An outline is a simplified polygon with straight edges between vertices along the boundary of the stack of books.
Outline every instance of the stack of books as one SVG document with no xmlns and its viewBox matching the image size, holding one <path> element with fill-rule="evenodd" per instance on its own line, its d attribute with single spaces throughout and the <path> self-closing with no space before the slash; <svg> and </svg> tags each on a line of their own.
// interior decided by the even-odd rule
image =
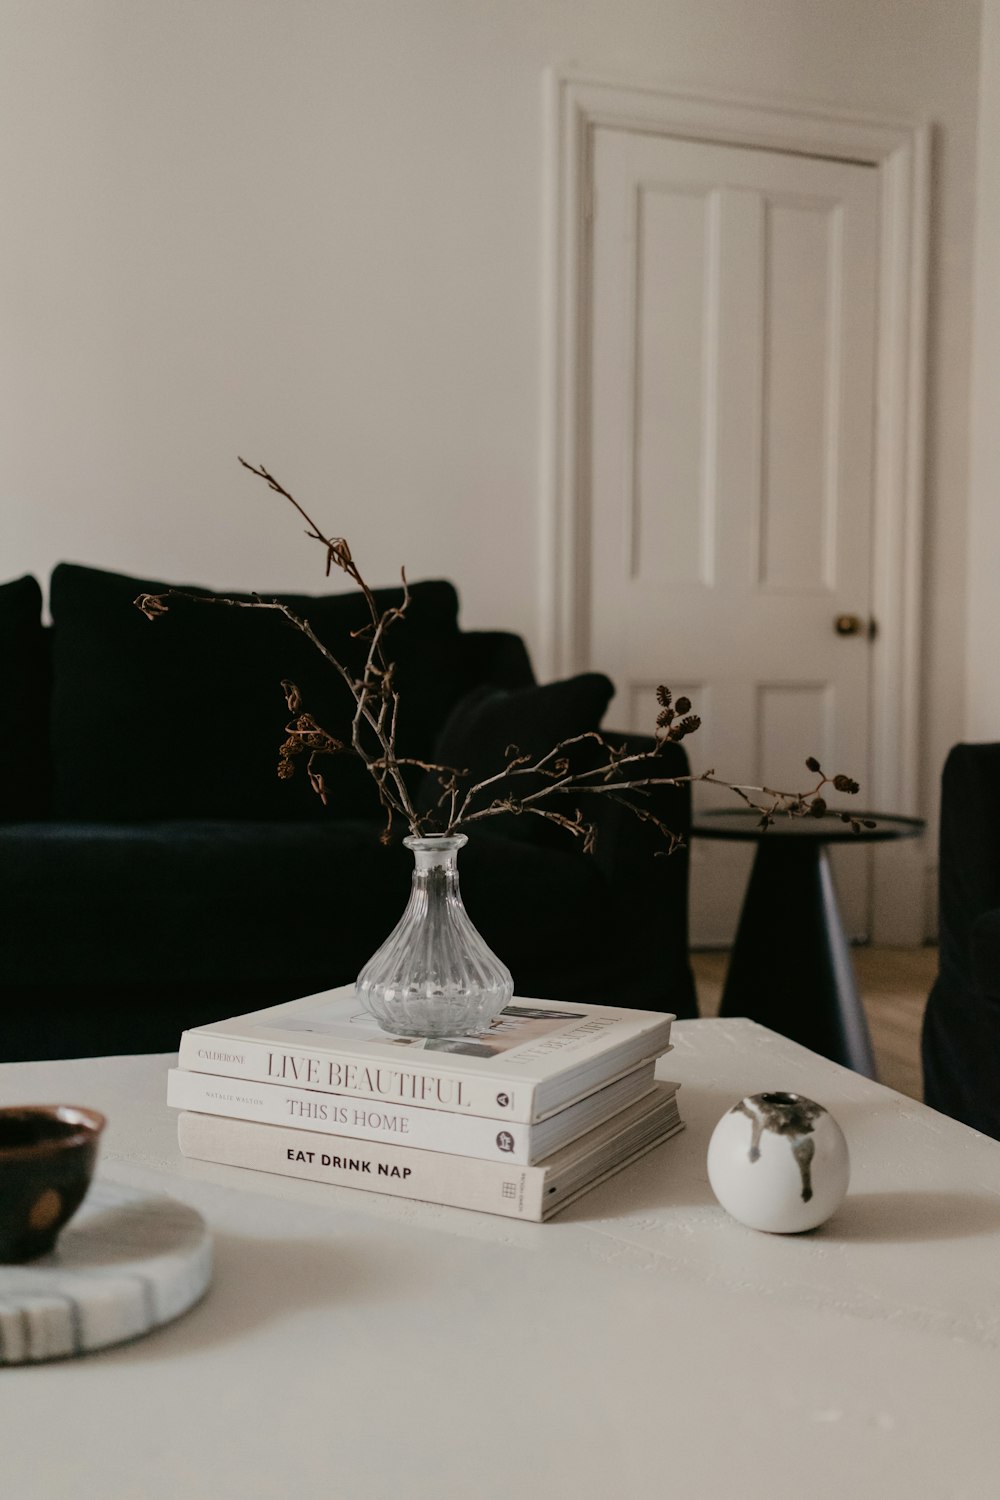
<svg viewBox="0 0 1000 1500">
<path fill-rule="evenodd" d="M 531 1220 L 544 1220 L 681 1129 L 675 1084 L 655 1081 L 654 1064 L 670 1047 L 671 1014 L 516 998 L 482 1035 L 437 1039 L 395 1037 L 379 1029 L 348 986 L 183 1032 L 177 1065 L 169 1074 L 168 1103 L 179 1110 L 179 1146 L 185 1156 Z"/>
</svg>

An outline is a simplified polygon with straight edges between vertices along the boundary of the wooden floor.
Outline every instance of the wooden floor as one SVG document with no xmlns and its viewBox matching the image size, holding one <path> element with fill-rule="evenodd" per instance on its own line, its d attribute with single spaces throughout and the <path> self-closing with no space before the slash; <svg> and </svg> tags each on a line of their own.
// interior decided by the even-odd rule
<svg viewBox="0 0 1000 1500">
<path fill-rule="evenodd" d="M 937 949 L 932 947 L 913 949 L 858 947 L 851 950 L 858 982 L 870 1028 L 880 1081 L 917 1100 L 923 1096 L 919 1052 L 920 1028 L 926 999 L 937 970 Z M 716 1014 L 729 955 L 723 951 L 700 951 L 691 955 L 702 1015 Z"/>
</svg>

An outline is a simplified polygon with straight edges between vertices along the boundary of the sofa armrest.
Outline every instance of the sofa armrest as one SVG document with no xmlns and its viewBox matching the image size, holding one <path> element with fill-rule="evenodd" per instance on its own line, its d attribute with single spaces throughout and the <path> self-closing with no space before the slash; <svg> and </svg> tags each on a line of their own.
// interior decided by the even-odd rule
<svg viewBox="0 0 1000 1500">
<path fill-rule="evenodd" d="M 652 858 L 663 864 L 666 848 L 664 837 L 653 823 L 644 820 L 611 798 L 602 796 L 588 801 L 584 810 L 597 829 L 596 858 L 609 875 L 634 873 L 636 865 L 645 867 Z M 691 830 L 691 792 L 689 782 L 677 787 L 657 786 L 649 788 L 645 797 L 635 797 L 636 804 L 645 807 L 686 843 Z M 681 744 L 672 744 L 664 747 L 658 759 L 657 774 L 684 777 L 689 774 L 689 762 Z M 627 748 L 630 753 L 646 753 L 654 748 L 655 742 L 651 736 L 602 730 L 603 737 L 617 748 Z M 686 868 L 686 849 L 675 852 L 680 862 Z"/>
<path fill-rule="evenodd" d="M 679 785 L 651 787 L 642 803 L 684 841 L 671 854 L 660 830 L 608 796 L 586 799 L 583 812 L 596 825 L 597 837 L 594 855 L 617 907 L 621 929 L 629 934 L 628 951 L 622 954 L 623 969 L 634 961 L 648 973 L 652 948 L 661 961 L 663 994 L 652 998 L 650 1003 L 688 1017 L 697 1014 L 694 980 L 690 968 L 688 942 L 689 856 L 688 843 L 691 825 L 691 783 Z M 689 762 L 681 743 L 665 746 L 659 758 L 660 774 L 683 777 L 689 775 Z M 637 753 L 651 750 L 656 742 L 650 736 L 601 731 L 608 741 Z"/>
</svg>

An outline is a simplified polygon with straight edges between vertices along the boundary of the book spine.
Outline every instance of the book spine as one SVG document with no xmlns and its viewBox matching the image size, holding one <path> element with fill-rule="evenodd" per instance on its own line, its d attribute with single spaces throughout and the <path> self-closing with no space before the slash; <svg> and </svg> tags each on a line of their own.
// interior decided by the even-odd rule
<svg viewBox="0 0 1000 1500">
<path fill-rule="evenodd" d="M 539 1222 L 543 1212 L 544 1168 L 473 1159 L 321 1134 L 288 1127 L 185 1111 L 178 1116 L 178 1144 L 186 1157 L 328 1183 L 444 1205 L 477 1210 Z"/>
<path fill-rule="evenodd" d="M 310 1090 L 209 1075 L 176 1068 L 168 1072 L 167 1103 L 173 1108 L 225 1116 L 420 1149 L 525 1164 L 531 1160 L 531 1127 L 413 1106 L 397 1106 L 341 1095 L 325 1095 Z"/>
<path fill-rule="evenodd" d="M 425 1051 L 416 1051 L 405 1061 L 369 1061 L 356 1055 L 329 1050 L 309 1050 L 307 1041 L 297 1053 L 271 1043 L 234 1040 L 210 1032 L 184 1031 L 180 1040 L 178 1065 L 186 1070 L 260 1082 L 289 1084 L 324 1093 L 338 1093 L 394 1105 L 415 1104 L 436 1110 L 528 1123 L 533 1118 L 534 1086 L 499 1075 L 488 1078 L 450 1069 L 436 1069 Z"/>
</svg>

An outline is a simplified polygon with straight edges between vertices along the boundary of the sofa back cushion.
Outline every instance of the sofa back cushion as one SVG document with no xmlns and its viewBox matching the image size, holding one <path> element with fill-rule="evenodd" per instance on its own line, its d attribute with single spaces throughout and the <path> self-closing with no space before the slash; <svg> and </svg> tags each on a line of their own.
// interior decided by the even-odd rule
<svg viewBox="0 0 1000 1500">
<path fill-rule="evenodd" d="M 48 645 L 41 615 L 42 601 L 41 588 L 34 577 L 26 576 L 0 585 L 0 821 L 29 821 L 46 815 L 49 791 L 48 703 L 49 691 Z"/>
<path fill-rule="evenodd" d="M 355 701 L 334 667 L 279 611 L 243 609 L 172 599 L 165 615 L 150 621 L 132 603 L 138 594 L 162 594 L 172 585 L 63 563 L 54 570 L 50 594 L 54 627 L 52 728 L 55 816 L 65 819 L 119 822 L 165 819 L 295 819 L 380 816 L 372 778 L 353 754 L 323 759 L 321 765 L 330 795 L 326 808 L 310 788 L 303 767 L 290 781 L 277 778 L 278 753 L 290 715 L 280 683 L 288 678 L 301 689 L 302 709 L 333 735 L 349 742 Z M 396 662 L 400 700 L 398 753 L 427 758 L 438 730 L 463 688 L 456 590 L 446 581 L 412 584 L 409 610 L 386 634 L 387 656 Z M 358 591 L 336 595 L 280 597 L 354 674 L 361 673 L 368 645 L 350 636 L 369 620 L 365 599 Z M 375 592 L 379 610 L 402 602 L 401 588 Z M 195 586 L 190 591 L 208 598 L 210 591 Z"/>
<path fill-rule="evenodd" d="M 513 747 L 537 760 L 559 743 L 598 729 L 614 691 L 613 683 L 601 673 L 586 673 L 561 681 L 507 690 L 484 684 L 474 688 L 455 705 L 434 747 L 434 763 L 467 772 L 461 786 L 467 787 L 501 772 L 509 760 L 508 749 Z M 496 814 L 482 820 L 481 828 L 537 845 L 565 848 L 572 845 L 573 835 L 550 820 L 529 812 Z M 544 775 L 519 773 L 502 781 L 476 801 L 478 808 L 509 797 L 523 800 L 551 780 Z M 568 751 L 569 766 L 576 772 L 595 762 L 601 751 L 586 740 Z M 429 773 L 420 787 L 420 808 L 428 812 L 440 802 L 441 782 L 436 773 Z M 569 796 L 555 795 L 541 804 L 549 810 L 572 818 L 576 805 Z M 585 819 L 588 798 L 579 801 Z"/>
</svg>

